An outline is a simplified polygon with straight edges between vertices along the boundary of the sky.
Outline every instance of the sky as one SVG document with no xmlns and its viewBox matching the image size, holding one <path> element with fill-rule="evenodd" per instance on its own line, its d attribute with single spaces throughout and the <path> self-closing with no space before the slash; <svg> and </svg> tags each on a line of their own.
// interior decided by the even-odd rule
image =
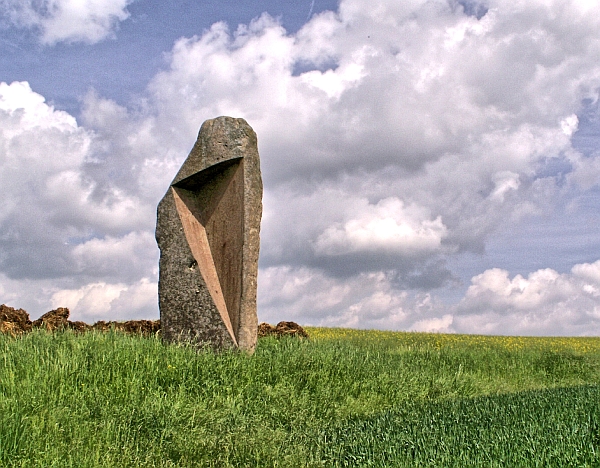
<svg viewBox="0 0 600 468">
<path fill-rule="evenodd" d="M 154 238 L 156 207 L 192 147 L 203 120 L 223 115 L 245 118 L 258 135 L 264 191 L 258 286 L 258 318 L 271 323 L 289 319 L 303 325 L 505 335 L 600 335 L 600 49 L 600 3 L 590 0 L 268 0 L 264 1 L 54 0 L 0 0 L 0 303 L 26 309 L 33 319 L 56 307 L 69 307 L 72 321 L 158 319 L 157 285 L 159 252 Z"/>
</svg>

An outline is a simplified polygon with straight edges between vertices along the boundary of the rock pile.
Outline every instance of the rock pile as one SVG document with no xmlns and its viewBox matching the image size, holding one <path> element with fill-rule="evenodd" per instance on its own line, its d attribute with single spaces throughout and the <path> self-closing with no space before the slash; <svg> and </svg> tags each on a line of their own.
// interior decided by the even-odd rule
<svg viewBox="0 0 600 468">
<path fill-rule="evenodd" d="M 25 310 L 12 308 L 3 304 L 0 307 L 0 333 L 5 333 L 14 336 L 29 332 L 35 328 L 42 328 L 50 331 L 67 329 L 71 329 L 78 332 L 82 332 L 94 330 L 103 331 L 107 331 L 113 328 L 116 330 L 134 334 L 151 334 L 160 332 L 160 321 L 140 320 L 122 322 L 110 321 L 99 321 L 92 325 L 87 324 L 81 321 L 69 321 L 68 318 L 70 313 L 68 308 L 58 308 L 46 313 L 36 320 L 32 322 Z"/>
<path fill-rule="evenodd" d="M 284 336 L 291 336 L 301 338 L 308 338 L 309 336 L 307 332 L 297 323 L 288 321 L 281 321 L 275 326 L 265 323 L 261 323 L 258 327 L 258 337 L 275 336 L 278 338 Z"/>
</svg>

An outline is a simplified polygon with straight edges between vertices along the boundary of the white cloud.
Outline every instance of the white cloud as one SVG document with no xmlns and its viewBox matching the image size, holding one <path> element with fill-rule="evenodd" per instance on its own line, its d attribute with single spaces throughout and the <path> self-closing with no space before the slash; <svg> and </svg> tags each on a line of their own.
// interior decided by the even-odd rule
<svg viewBox="0 0 600 468">
<path fill-rule="evenodd" d="M 317 269 L 284 267 L 261 268 L 259 284 L 259 320 L 274 323 L 283 320 L 295 320 L 308 325 L 323 326 L 368 328 L 394 330 L 411 328 L 415 324 L 427 319 L 435 320 L 435 315 L 441 311 L 441 305 L 427 293 L 411 294 L 394 286 L 393 275 L 382 272 L 372 273 L 363 273 L 349 279 L 338 279 L 330 277 Z"/>
<path fill-rule="evenodd" d="M 8 18 L 17 26 L 39 29 L 41 43 L 52 45 L 60 42 L 82 42 L 93 44 L 113 36 L 118 23 L 127 19 L 129 15 L 126 7 L 135 0 L 0 0 L 0 7 Z"/>
<path fill-rule="evenodd" d="M 366 76 L 364 64 L 367 58 L 376 56 L 379 52 L 365 45 L 364 47 L 352 53 L 349 61 L 340 65 L 336 70 L 329 69 L 324 72 L 316 70 L 304 72 L 300 75 L 301 81 L 307 84 L 311 87 L 323 91 L 329 99 L 339 99 L 343 93 L 352 88 L 358 86 L 362 78 Z"/>
<path fill-rule="evenodd" d="M 111 308 L 111 304 L 114 300 L 118 299 L 121 293 L 126 290 L 125 284 L 107 284 L 103 282 L 89 284 L 76 290 L 61 290 L 53 294 L 51 299 L 53 307 L 66 307 L 77 312 L 78 315 L 87 316 L 101 316 L 106 315 Z"/>
<path fill-rule="evenodd" d="M 534 334 L 587 335 L 600 333 L 600 260 L 590 264 L 576 264 L 569 273 L 560 274 L 553 269 L 543 269 L 530 273 L 526 278 L 518 274 L 511 279 L 507 271 L 495 268 L 473 277 L 466 294 L 456 309 L 458 315 L 453 322 L 457 331 L 468 332 L 484 331 L 488 333 L 509 334 Z"/>
<path fill-rule="evenodd" d="M 573 267 L 571 271 L 574 276 L 590 283 L 588 286 L 600 286 L 600 260 L 592 264 L 586 263 L 582 264 L 578 264 Z"/>
<path fill-rule="evenodd" d="M 584 189 L 588 190 L 596 186 L 600 183 L 600 154 L 596 153 L 590 157 L 586 157 L 576 152 L 569 153 L 569 163 L 572 165 L 573 169 L 567 176 L 568 180 L 574 185 L 580 186 Z"/>
<path fill-rule="evenodd" d="M 31 90 L 27 83 L 16 82 L 10 85 L 0 82 L 0 161 L 2 165 L 0 180 L 5 192 L 5 201 L 0 209 L 0 219 L 4 219 L 11 214 L 17 217 L 40 209 L 40 201 L 46 190 L 46 182 L 55 175 L 65 173 L 83 163 L 90 147 L 92 136 L 85 129 L 78 127 L 74 118 L 64 112 L 55 110 L 44 102 L 44 98 Z"/>
<path fill-rule="evenodd" d="M 320 271 L 305 268 L 271 267 L 260 271 L 260 319 L 273 322 L 286 319 L 297 320 L 309 325 L 408 330 L 424 332 L 536 335 L 597 335 L 600 331 L 600 260 L 594 263 L 575 265 L 570 273 L 561 274 L 551 269 L 542 269 L 525 276 L 516 275 L 511 279 L 507 271 L 499 269 L 490 269 L 472 278 L 470 287 L 459 304 L 450 307 L 441 303 L 430 293 L 410 293 L 394 285 L 393 276 L 382 272 L 357 275 L 349 279 L 333 279 Z"/>
<path fill-rule="evenodd" d="M 77 124 L 75 119 L 70 115 L 63 111 L 57 111 L 52 107 L 47 105 L 43 96 L 33 92 L 27 82 L 15 82 L 10 85 L 3 82 L 0 85 L 0 109 L 11 116 L 15 116 L 18 120 L 18 125 L 12 125 L 8 128 L 4 130 L 6 137 L 14 137 L 36 128 L 48 129 L 53 128 L 69 133 L 77 130 Z"/>
<path fill-rule="evenodd" d="M 576 113 L 583 98 L 593 95 L 600 84 L 600 69 L 595 58 L 600 52 L 595 20 L 586 16 L 577 27 L 571 24 L 572 15 L 580 16 L 579 9 L 559 9 L 553 17 L 539 4 L 513 6 L 497 1 L 480 21 L 442 2 L 413 2 L 400 6 L 383 1 L 365 3 L 357 0 L 341 2 L 339 15 L 328 12 L 317 15 L 291 38 L 278 23 L 266 15 L 232 33 L 220 22 L 202 36 L 179 41 L 173 49 L 170 69 L 157 75 L 149 87 L 159 111 L 155 127 L 182 128 L 181 134 L 193 135 L 203 118 L 226 114 L 245 117 L 258 132 L 267 190 L 317 192 L 337 200 L 314 199 L 311 215 L 296 212 L 296 216 L 313 217 L 323 204 L 340 205 L 341 209 L 330 217 L 330 230 L 316 245 L 322 251 L 341 235 L 349 239 L 343 205 L 352 203 L 358 193 L 368 196 L 371 204 L 393 196 L 408 206 L 420 206 L 443 219 L 446 245 L 463 250 L 478 250 L 502 219 L 510 220 L 544 207 L 553 195 L 554 182 L 533 182 L 539 163 L 549 158 L 566 158 L 571 151 L 570 138 L 577 126 Z M 570 34 L 575 32 L 586 48 L 575 47 Z M 285 209 L 295 211 L 294 198 L 288 198 Z M 302 179 L 313 181 L 299 189 Z"/>
<path fill-rule="evenodd" d="M 54 292 L 50 300 L 53 308 L 66 307 L 71 311 L 70 320 L 81 320 L 87 323 L 92 323 L 98 320 L 106 320 L 110 317 L 119 320 L 138 318 L 154 319 L 155 309 L 158 300 L 157 295 L 157 284 L 147 278 L 143 278 L 136 283 L 128 285 L 122 283 L 110 284 L 103 282 L 91 283 L 76 289 L 65 289 Z"/>
<path fill-rule="evenodd" d="M 446 314 L 441 317 L 420 320 L 415 323 L 410 329 L 410 331 L 433 333 L 454 333 L 454 329 L 452 328 L 453 318 L 452 314 Z"/>
<path fill-rule="evenodd" d="M 23 81 L 10 84 L 0 83 L 0 183 L 3 188 L 3 202 L 0 208 L 0 267 L 2 271 L 2 301 L 32 308 L 28 311 L 34 316 L 45 312 L 55 305 L 71 307 L 73 315 L 94 317 L 104 314 L 122 314 L 126 317 L 141 313 L 156 314 L 156 301 L 149 300 L 156 295 L 157 250 L 151 229 L 154 225 L 155 203 L 116 184 L 110 177 L 115 165 L 105 173 L 93 170 L 95 165 L 107 165 L 106 161 L 97 162 L 101 141 L 92 130 L 79 126 L 73 117 L 50 106 Z M 124 161 L 116 157 L 122 168 L 135 167 L 138 162 L 131 159 Z"/>
<path fill-rule="evenodd" d="M 405 207 L 403 202 L 397 198 L 391 197 L 379 201 L 376 205 L 370 205 L 367 200 L 362 200 L 361 212 L 356 217 L 345 222 L 341 225 L 330 226 L 323 231 L 315 241 L 315 250 L 318 255 L 340 255 L 362 251 L 381 251 L 395 253 L 408 256 L 439 250 L 441 246 L 441 241 L 447 232 L 439 215 L 435 220 L 429 219 L 425 210 L 416 206 Z"/>
<path fill-rule="evenodd" d="M 495 187 L 490 197 L 501 202 L 503 202 L 506 194 L 511 190 L 517 190 L 520 185 L 519 175 L 513 172 L 507 171 L 500 171 L 492 176 L 492 180 L 495 186 Z"/>
<path fill-rule="evenodd" d="M 259 273 L 260 277 L 259 284 L 259 297 L 261 302 L 259 306 L 262 320 L 273 320 L 281 315 L 281 311 L 285 309 L 285 316 L 294 318 L 305 317 L 311 317 L 315 319 L 325 318 L 333 307 L 338 307 L 350 292 L 350 286 L 336 281 L 308 268 L 293 269 L 287 266 L 262 269 Z"/>
<path fill-rule="evenodd" d="M 107 236 L 103 238 L 94 238 L 74 246 L 71 252 L 75 262 L 75 268 L 78 273 L 87 275 L 91 277 L 109 277 L 113 279 L 118 278 L 125 281 L 130 281 L 136 278 L 141 273 L 151 274 L 156 279 L 158 271 L 158 253 L 154 236 L 148 231 L 133 231 L 121 237 L 115 237 Z"/>
<path fill-rule="evenodd" d="M 56 110 L 47 104 L 42 96 L 32 91 L 27 83 L 16 82 L 9 85 L 0 82 L 0 121 L 2 125 L 0 136 L 0 160 L 3 166 L 0 179 L 7 192 L 6 201 L 9 207 L 14 199 L 21 203 L 20 208 L 4 209 L 5 216 L 10 212 L 15 216 L 25 215 L 30 210 L 40 210 L 38 222 L 47 221 L 80 228 L 86 225 L 101 230 L 125 230 L 144 222 L 151 212 L 144 212 L 147 208 L 139 197 L 119 187 L 86 173 L 97 149 L 94 132 L 77 125 L 76 119 L 65 112 Z M 136 164 L 130 160 L 123 164 Z M 99 184 L 104 184 L 99 194 Z"/>
<path fill-rule="evenodd" d="M 566 136 L 570 137 L 577 131 L 578 127 L 578 117 L 574 114 L 567 117 L 561 121 L 561 127 Z"/>
</svg>

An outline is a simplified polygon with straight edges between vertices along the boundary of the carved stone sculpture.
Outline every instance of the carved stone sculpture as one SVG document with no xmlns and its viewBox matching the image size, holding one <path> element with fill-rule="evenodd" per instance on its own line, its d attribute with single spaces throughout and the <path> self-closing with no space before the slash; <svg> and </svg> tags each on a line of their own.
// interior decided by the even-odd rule
<svg viewBox="0 0 600 468">
<path fill-rule="evenodd" d="M 262 184 L 256 134 L 243 118 L 221 117 L 203 122 L 196 143 L 158 206 L 156 236 L 160 252 L 159 279 L 159 302 L 162 336 L 167 342 L 188 341 L 199 347 L 207 345 L 217 349 L 236 347 L 251 352 L 255 349 L 257 338 L 257 322 L 256 303 L 260 224 L 262 213 Z"/>
</svg>

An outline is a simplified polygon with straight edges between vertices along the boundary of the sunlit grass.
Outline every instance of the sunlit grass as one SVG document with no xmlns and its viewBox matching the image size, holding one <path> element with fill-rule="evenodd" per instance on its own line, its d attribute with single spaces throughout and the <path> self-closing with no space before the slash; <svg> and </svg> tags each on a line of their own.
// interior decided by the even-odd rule
<svg viewBox="0 0 600 468">
<path fill-rule="evenodd" d="M 598 386 L 600 382 L 600 338 L 537 338 L 448 335 L 317 328 L 308 328 L 311 340 L 261 338 L 255 354 L 198 352 L 182 346 L 164 346 L 157 337 L 145 338 L 117 333 L 76 335 L 70 331 L 52 334 L 40 330 L 17 339 L 0 335 L 0 466 L 16 467 L 153 466 L 493 466 L 488 458 L 478 458 L 476 447 L 485 447 L 489 456 L 523 461 L 534 447 L 540 467 L 553 458 L 569 465 L 598 463 Z M 504 423 L 515 427 L 501 445 L 494 438 Z M 543 450 L 548 443 L 558 449 Z"/>
<path fill-rule="evenodd" d="M 436 349 L 465 347 L 470 348 L 504 350 L 510 351 L 531 350 L 558 352 L 568 351 L 578 353 L 590 353 L 600 355 L 600 337 L 541 337 L 450 334 L 382 331 L 378 330 L 364 330 L 336 328 L 305 327 L 312 339 L 328 341 L 343 340 L 349 340 L 356 344 L 384 346 L 388 348 L 395 347 L 401 350 L 405 350 L 429 348 Z"/>
</svg>

